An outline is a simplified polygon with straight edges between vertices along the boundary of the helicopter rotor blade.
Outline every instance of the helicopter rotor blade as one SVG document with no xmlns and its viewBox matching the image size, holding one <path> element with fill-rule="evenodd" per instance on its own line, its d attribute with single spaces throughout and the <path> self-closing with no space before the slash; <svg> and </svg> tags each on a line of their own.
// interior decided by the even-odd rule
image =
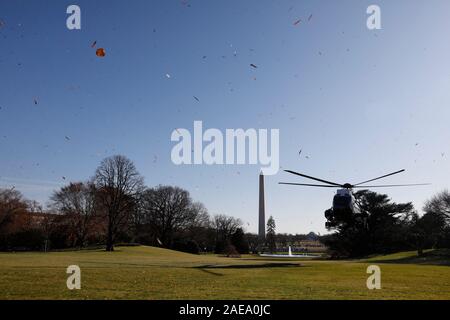
<svg viewBox="0 0 450 320">
<path fill-rule="evenodd" d="M 432 185 L 429 183 L 423 183 L 419 184 L 409 184 L 391 185 L 382 185 L 364 186 L 353 186 L 353 188 L 376 188 L 393 187 L 398 187 L 415 186 L 419 186 Z"/>
<path fill-rule="evenodd" d="M 279 184 L 286 185 L 290 185 L 303 186 L 320 187 L 336 188 L 338 186 L 332 185 L 326 185 L 310 184 L 295 183 L 291 183 L 279 182 Z"/>
<path fill-rule="evenodd" d="M 337 183 L 324 180 L 310 176 L 306 175 L 290 170 L 283 170 L 286 172 L 293 174 L 310 179 L 324 183 L 339 187 L 342 187 L 342 185 Z"/>
<path fill-rule="evenodd" d="M 363 184 L 380 179 L 397 174 L 405 171 L 405 169 L 404 169 L 391 173 L 375 178 L 362 182 L 355 184 L 352 186 L 357 186 Z"/>
</svg>

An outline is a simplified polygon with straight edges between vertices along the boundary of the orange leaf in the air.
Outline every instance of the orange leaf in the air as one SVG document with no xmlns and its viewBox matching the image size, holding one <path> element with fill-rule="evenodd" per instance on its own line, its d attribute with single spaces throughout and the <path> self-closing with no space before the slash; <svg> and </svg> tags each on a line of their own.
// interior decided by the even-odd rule
<svg viewBox="0 0 450 320">
<path fill-rule="evenodd" d="M 99 57 L 104 57 L 106 53 L 105 52 L 104 48 L 100 48 L 96 50 L 96 55 Z"/>
</svg>

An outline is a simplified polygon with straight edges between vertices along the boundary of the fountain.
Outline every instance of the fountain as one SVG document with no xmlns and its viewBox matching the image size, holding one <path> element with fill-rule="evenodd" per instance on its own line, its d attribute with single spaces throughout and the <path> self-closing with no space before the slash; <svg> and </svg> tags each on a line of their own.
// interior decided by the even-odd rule
<svg viewBox="0 0 450 320">
<path fill-rule="evenodd" d="M 264 185 L 264 176 L 261 171 L 259 178 L 259 220 L 258 227 L 259 225 L 258 233 L 259 241 L 258 250 L 260 250 L 261 246 L 264 244 L 266 236 L 265 231 L 265 208 Z M 291 247 L 289 245 L 287 254 L 259 254 L 259 256 L 263 257 L 286 258 L 315 258 L 319 256 L 313 255 L 309 255 L 304 253 L 302 254 L 293 254 Z"/>
<path fill-rule="evenodd" d="M 314 255 L 302 254 L 294 254 L 293 255 L 292 250 L 290 245 L 288 248 L 288 253 L 286 254 L 259 254 L 259 256 L 264 257 L 284 258 L 313 258 L 318 257 Z"/>
</svg>

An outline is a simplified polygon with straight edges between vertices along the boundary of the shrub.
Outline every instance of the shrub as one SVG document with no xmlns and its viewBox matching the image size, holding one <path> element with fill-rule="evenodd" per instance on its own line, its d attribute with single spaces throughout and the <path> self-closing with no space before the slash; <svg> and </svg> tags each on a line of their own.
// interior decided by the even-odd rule
<svg viewBox="0 0 450 320">
<path fill-rule="evenodd" d="M 228 244 L 225 249 L 225 252 L 224 252 L 227 257 L 238 258 L 240 258 L 241 257 L 239 253 L 236 249 L 234 245 L 230 244 Z"/>
</svg>

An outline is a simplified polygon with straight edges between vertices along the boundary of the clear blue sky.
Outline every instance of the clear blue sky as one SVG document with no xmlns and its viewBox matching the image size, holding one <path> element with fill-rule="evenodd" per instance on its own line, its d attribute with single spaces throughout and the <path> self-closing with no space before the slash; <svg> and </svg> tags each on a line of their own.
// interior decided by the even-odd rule
<svg viewBox="0 0 450 320">
<path fill-rule="evenodd" d="M 281 167 L 339 182 L 357 182 L 403 168 L 407 172 L 382 181 L 386 183 L 430 182 L 433 186 L 377 190 L 388 194 L 397 202 L 412 201 L 419 211 L 428 197 L 450 185 L 450 44 L 448 40 L 450 1 L 248 1 L 93 1 L 0 1 L 0 81 L 0 187 L 14 186 L 28 197 L 45 203 L 53 190 L 67 182 L 88 179 L 103 158 L 115 154 L 124 154 L 133 160 L 149 186 L 160 184 L 176 184 L 189 190 L 195 199 L 204 203 L 212 214 L 223 213 L 242 218 L 248 231 L 257 231 L 259 166 L 176 166 L 170 161 L 171 133 L 175 128 L 192 128 L 194 120 L 202 120 L 206 128 L 280 128 L 280 163 Z M 266 213 L 275 217 L 278 232 L 325 232 L 323 211 L 330 207 L 334 190 L 279 186 L 278 181 L 307 182 L 281 171 L 277 175 L 266 178 Z M 71 4 L 80 5 L 82 13 L 82 30 L 72 32 L 66 28 L 66 7 Z M 371 31 L 366 28 L 366 9 L 371 3 L 381 6 L 382 30 Z M 90 46 L 94 40 L 106 50 L 106 57 L 100 59 Z"/>
</svg>

